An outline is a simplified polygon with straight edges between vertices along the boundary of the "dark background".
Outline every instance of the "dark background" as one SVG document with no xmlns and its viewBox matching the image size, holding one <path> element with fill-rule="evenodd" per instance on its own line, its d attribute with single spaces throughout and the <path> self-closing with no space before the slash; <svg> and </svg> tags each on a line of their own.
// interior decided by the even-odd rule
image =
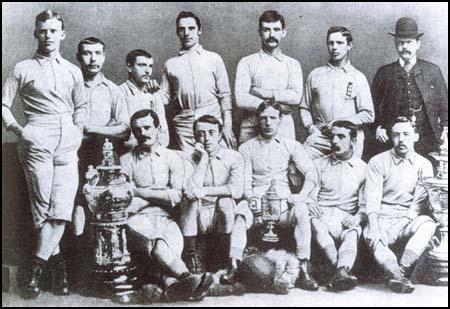
<svg viewBox="0 0 450 309">
<path fill-rule="evenodd" d="M 354 66 L 363 72 L 371 83 L 376 71 L 381 65 L 395 61 L 397 57 L 393 39 L 387 32 L 394 31 L 396 19 L 405 16 L 413 17 L 417 20 L 420 32 L 424 32 L 419 56 L 437 64 L 442 70 L 446 80 L 448 79 L 448 3 L 46 3 L 2 3 L 2 84 L 16 63 L 32 56 L 37 45 L 33 35 L 35 15 L 49 7 L 61 14 L 65 23 L 66 39 L 62 42 L 61 55 L 72 62 L 78 64 L 75 57 L 77 45 L 81 39 L 91 36 L 100 37 L 106 44 L 107 56 L 103 71 L 109 79 L 119 84 L 125 81 L 127 77 L 124 59 L 128 51 L 138 48 L 148 50 L 153 55 L 155 62 L 154 76 L 159 79 L 161 70 L 166 60 L 176 55 L 179 48 L 179 41 L 175 31 L 175 20 L 178 13 L 183 10 L 193 11 L 201 18 L 203 26 L 201 42 L 205 48 L 217 52 L 223 57 L 228 73 L 231 87 L 234 88 L 235 71 L 238 61 L 243 57 L 259 50 L 261 42 L 257 33 L 259 15 L 265 10 L 275 9 L 285 16 L 288 34 L 282 43 L 282 50 L 288 55 L 300 61 L 305 79 L 312 69 L 327 62 L 328 55 L 325 43 L 326 32 L 329 27 L 339 25 L 348 27 L 352 32 L 354 39 L 354 47 L 351 53 L 351 60 Z M 13 109 L 15 115 L 20 122 L 24 121 L 21 104 L 17 102 Z M 15 141 L 15 136 L 2 128 L 2 143 Z M 303 140 L 303 132 L 298 124 L 297 131 L 298 139 Z"/>
</svg>

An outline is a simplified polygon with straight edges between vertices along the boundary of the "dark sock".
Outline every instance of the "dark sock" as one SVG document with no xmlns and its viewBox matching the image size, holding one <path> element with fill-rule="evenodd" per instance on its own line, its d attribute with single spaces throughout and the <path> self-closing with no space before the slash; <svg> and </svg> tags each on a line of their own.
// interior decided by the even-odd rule
<svg viewBox="0 0 450 309">
<path fill-rule="evenodd" d="M 47 262 L 47 261 L 43 259 L 36 256 L 32 258 L 31 263 L 32 265 L 36 265 L 42 267 L 44 267 Z"/>
<path fill-rule="evenodd" d="M 184 239 L 184 251 L 186 256 L 189 256 L 197 253 L 196 246 L 196 236 L 185 236 Z"/>
</svg>

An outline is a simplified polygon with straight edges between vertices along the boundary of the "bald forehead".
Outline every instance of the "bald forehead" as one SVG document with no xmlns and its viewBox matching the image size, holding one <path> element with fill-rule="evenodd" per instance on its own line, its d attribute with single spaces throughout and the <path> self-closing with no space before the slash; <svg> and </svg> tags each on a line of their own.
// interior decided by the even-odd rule
<svg viewBox="0 0 450 309">
<path fill-rule="evenodd" d="M 393 133 L 410 132 L 414 132 L 414 128 L 410 122 L 400 122 L 402 123 L 397 123 L 393 125 L 392 130 Z"/>
</svg>

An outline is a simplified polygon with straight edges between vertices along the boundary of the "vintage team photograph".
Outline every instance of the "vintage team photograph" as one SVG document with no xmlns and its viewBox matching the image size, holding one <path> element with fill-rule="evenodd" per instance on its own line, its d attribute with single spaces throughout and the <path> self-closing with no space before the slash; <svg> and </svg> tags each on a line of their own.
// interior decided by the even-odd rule
<svg viewBox="0 0 450 309">
<path fill-rule="evenodd" d="M 254 2 L 238 3 L 216 2 L 28 2 L 2 2 L 2 307 L 192 306 L 243 307 L 314 306 L 341 307 L 429 306 L 448 307 L 448 2 L 405 3 L 401 2 Z"/>
</svg>

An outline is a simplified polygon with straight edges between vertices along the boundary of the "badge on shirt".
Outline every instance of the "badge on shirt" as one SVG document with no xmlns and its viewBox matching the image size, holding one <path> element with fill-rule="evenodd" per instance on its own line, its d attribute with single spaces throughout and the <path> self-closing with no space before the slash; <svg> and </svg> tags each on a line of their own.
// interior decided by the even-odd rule
<svg viewBox="0 0 450 309">
<path fill-rule="evenodd" d="M 345 99 L 353 99 L 353 97 L 354 87 L 353 82 L 348 82 L 347 85 Z"/>
</svg>

